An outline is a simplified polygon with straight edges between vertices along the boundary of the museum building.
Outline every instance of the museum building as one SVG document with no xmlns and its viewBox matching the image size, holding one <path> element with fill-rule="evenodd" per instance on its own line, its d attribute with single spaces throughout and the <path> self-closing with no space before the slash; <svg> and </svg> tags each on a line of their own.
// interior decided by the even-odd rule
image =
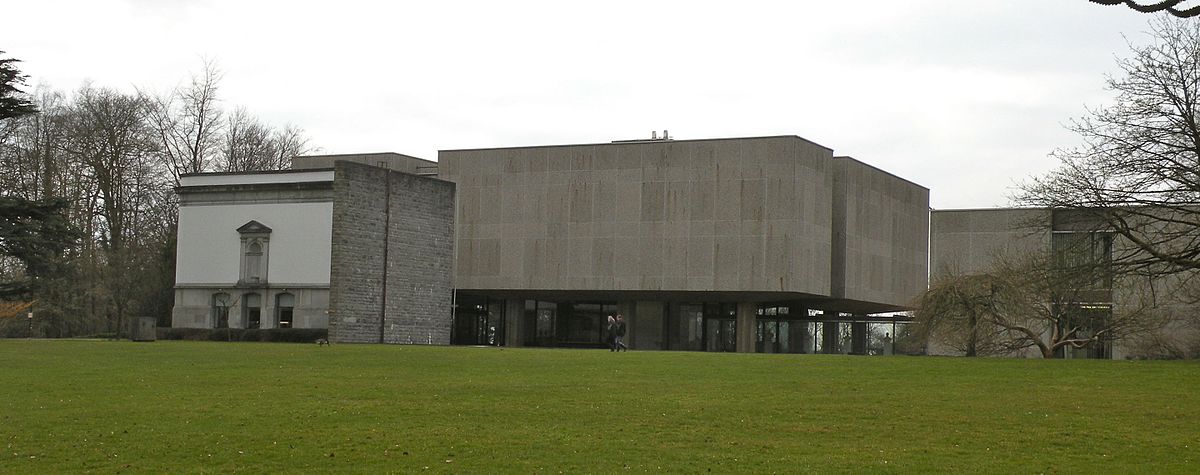
<svg viewBox="0 0 1200 475">
<path fill-rule="evenodd" d="M 398 154 L 328 155 L 295 158 L 292 171 L 186 175 L 181 180 L 175 327 L 328 327 L 333 341 L 574 347 L 603 346 L 606 316 L 622 313 L 630 324 L 626 342 L 635 349 L 810 353 L 884 353 L 914 298 L 926 288 L 928 264 L 929 190 L 795 135 L 701 140 L 648 139 L 606 143 L 439 151 L 437 163 Z"/>
</svg>

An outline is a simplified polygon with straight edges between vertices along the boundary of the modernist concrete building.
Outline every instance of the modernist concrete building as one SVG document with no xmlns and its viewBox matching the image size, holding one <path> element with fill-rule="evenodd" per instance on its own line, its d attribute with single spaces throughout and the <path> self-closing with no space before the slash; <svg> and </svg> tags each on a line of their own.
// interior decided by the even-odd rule
<svg viewBox="0 0 1200 475">
<path fill-rule="evenodd" d="M 619 312 L 630 320 L 629 344 L 635 349 L 795 352 L 870 352 L 869 314 L 904 310 L 925 286 L 929 190 L 796 136 L 702 140 L 655 140 L 576 145 L 441 151 L 438 176 L 458 184 L 456 287 L 458 291 L 457 338 L 462 342 L 549 346 L 601 346 L 605 316 Z M 878 338 L 890 338 L 889 331 L 879 331 Z"/>
<path fill-rule="evenodd" d="M 930 251 L 931 279 L 949 275 L 962 275 L 988 271 L 995 260 L 1024 256 L 1046 255 L 1058 257 L 1070 252 L 1075 259 L 1082 255 L 1097 262 L 1109 262 L 1114 254 L 1131 248 L 1121 238 L 1097 226 L 1077 212 L 1039 208 L 998 208 L 992 209 L 934 210 L 931 214 Z M 1083 289 L 1070 289 L 1076 304 L 1091 317 L 1104 320 L 1130 312 L 1156 312 L 1151 318 L 1173 319 L 1178 315 L 1192 312 L 1190 303 L 1177 291 L 1175 278 L 1147 280 L 1137 276 L 1099 279 Z M 1080 348 L 1067 348 L 1058 352 L 1058 357 L 1116 359 L 1152 356 L 1145 351 L 1157 351 L 1148 347 L 1178 338 L 1198 340 L 1194 323 L 1182 318 L 1156 331 Z M 934 354 L 957 354 L 956 350 L 933 343 L 927 351 Z M 1012 356 L 1039 357 L 1034 348 Z"/>
<path fill-rule="evenodd" d="M 336 340 L 548 346 L 603 346 L 605 316 L 620 313 L 631 322 L 627 341 L 636 349 L 791 352 L 882 352 L 894 334 L 893 317 L 871 316 L 906 309 L 927 284 L 928 190 L 798 136 L 699 140 L 641 140 L 591 144 L 440 151 L 438 163 L 397 155 L 297 157 L 293 171 L 271 174 L 189 176 L 181 187 L 180 258 L 176 316 L 178 326 L 210 326 L 224 323 L 215 295 L 260 295 L 260 315 L 279 315 L 278 296 L 305 287 L 304 326 L 329 326 Z M 455 264 L 438 281 L 453 279 L 455 312 L 447 302 L 421 318 L 422 330 L 405 331 L 408 311 L 371 298 L 410 270 L 391 268 L 343 285 L 339 275 L 349 275 L 378 261 L 396 262 L 396 241 L 426 243 L 427 251 L 399 250 L 406 259 L 452 249 Z M 404 195 L 391 212 L 418 200 L 435 216 L 453 209 L 452 227 L 441 217 L 434 233 L 419 225 L 405 233 L 387 232 L 365 215 L 379 199 L 360 195 L 372 186 L 368 170 L 397 169 L 377 174 L 412 179 L 392 182 L 390 193 Z M 307 190 L 271 196 L 285 212 L 263 208 L 258 176 Z M 268 262 L 261 284 L 244 280 L 235 262 Z M 455 184 L 455 191 L 429 194 L 411 188 L 427 182 Z M 221 268 L 201 271 L 212 254 L 226 256 Z M 270 255 L 259 259 L 252 251 L 269 235 Z M 296 246 L 289 236 L 305 233 L 306 246 Z M 231 315 L 255 315 L 232 304 Z M 363 223 L 375 223 L 377 231 L 361 232 Z M 225 233 L 219 244 L 209 238 L 217 231 Z M 251 324 L 244 316 L 230 325 Z M 449 228 L 455 237 L 442 242 Z"/>
</svg>

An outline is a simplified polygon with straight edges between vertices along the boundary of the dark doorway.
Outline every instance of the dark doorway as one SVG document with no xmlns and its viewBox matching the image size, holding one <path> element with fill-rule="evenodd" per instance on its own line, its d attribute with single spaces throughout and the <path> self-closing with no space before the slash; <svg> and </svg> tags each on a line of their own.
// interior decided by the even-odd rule
<svg viewBox="0 0 1200 475">
<path fill-rule="evenodd" d="M 452 329 L 452 344 L 500 346 L 504 345 L 505 328 L 504 301 L 478 297 L 461 296 L 455 311 L 454 325 Z"/>
<path fill-rule="evenodd" d="M 706 334 L 706 351 L 714 352 L 732 352 L 736 351 L 736 319 L 720 318 L 710 318 L 706 320 L 705 328 Z"/>
</svg>

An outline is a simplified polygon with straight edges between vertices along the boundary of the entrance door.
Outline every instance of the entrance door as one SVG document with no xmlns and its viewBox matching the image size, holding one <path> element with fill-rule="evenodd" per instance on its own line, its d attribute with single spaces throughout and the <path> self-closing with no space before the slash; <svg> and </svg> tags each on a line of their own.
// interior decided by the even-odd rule
<svg viewBox="0 0 1200 475">
<path fill-rule="evenodd" d="M 504 342 L 504 300 L 496 300 L 464 296 L 456 309 L 452 337 L 452 344 L 471 345 L 483 345 L 502 346 Z"/>
<path fill-rule="evenodd" d="M 705 351 L 720 352 L 732 352 L 736 351 L 736 319 L 712 318 L 708 318 L 705 323 L 706 343 Z"/>
</svg>

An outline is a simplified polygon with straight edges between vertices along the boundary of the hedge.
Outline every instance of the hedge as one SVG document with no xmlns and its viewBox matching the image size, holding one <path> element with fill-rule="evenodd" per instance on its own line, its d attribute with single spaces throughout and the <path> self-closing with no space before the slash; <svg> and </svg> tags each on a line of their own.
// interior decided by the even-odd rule
<svg viewBox="0 0 1200 475">
<path fill-rule="evenodd" d="M 295 343 L 311 343 L 328 337 L 328 329 L 289 328 L 249 329 L 230 328 L 224 329 L 158 327 L 157 332 L 157 338 L 161 340 L 222 341 L 290 342 Z"/>
</svg>

